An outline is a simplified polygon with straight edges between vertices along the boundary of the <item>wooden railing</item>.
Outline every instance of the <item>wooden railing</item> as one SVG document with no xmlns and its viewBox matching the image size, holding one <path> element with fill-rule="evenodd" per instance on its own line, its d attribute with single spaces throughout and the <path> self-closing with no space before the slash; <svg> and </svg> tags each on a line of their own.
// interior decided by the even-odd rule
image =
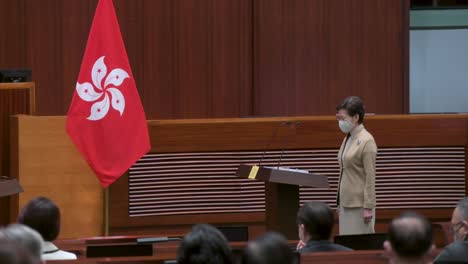
<svg viewBox="0 0 468 264">
<path fill-rule="evenodd" d="M 135 244 L 137 237 L 131 236 L 128 237 L 118 237 L 96 238 L 73 240 L 66 240 L 56 241 L 56 245 L 63 250 L 70 251 L 78 254 L 78 260 L 72 261 L 49 261 L 46 263 L 80 263 L 84 264 L 93 263 L 163 263 L 163 261 L 172 260 L 176 260 L 179 242 L 170 242 L 158 244 L 153 244 L 153 256 L 113 257 L 86 258 L 86 245 L 119 245 L 123 243 L 130 244 Z M 357 263 L 361 264 L 374 263 L 388 263 L 388 258 L 383 250 L 360 250 L 362 251 L 340 252 L 323 252 L 305 253 L 298 256 L 301 264 L 316 263 L 322 263 L 326 264 L 333 263 Z M 248 242 L 231 242 L 230 245 L 233 251 L 234 258 L 239 260 L 243 250 Z M 430 257 L 435 258 L 440 252 L 439 248 L 430 253 Z M 289 241 L 289 244 L 293 247 L 298 241 Z"/>
</svg>

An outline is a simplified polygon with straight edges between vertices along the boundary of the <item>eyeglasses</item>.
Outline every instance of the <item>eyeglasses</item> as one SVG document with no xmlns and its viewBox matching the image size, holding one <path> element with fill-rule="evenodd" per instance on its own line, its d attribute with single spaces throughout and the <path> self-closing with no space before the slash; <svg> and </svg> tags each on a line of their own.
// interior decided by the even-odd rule
<svg viewBox="0 0 468 264">
<path fill-rule="evenodd" d="M 349 116 L 336 114 L 336 118 L 338 121 L 341 120 L 345 120 L 351 118 Z"/>
<path fill-rule="evenodd" d="M 461 228 L 463 226 L 463 222 L 462 221 L 458 221 L 460 222 L 454 224 L 450 224 L 450 232 L 453 234 L 457 233 Z M 456 227 L 459 226 L 458 228 Z"/>
</svg>

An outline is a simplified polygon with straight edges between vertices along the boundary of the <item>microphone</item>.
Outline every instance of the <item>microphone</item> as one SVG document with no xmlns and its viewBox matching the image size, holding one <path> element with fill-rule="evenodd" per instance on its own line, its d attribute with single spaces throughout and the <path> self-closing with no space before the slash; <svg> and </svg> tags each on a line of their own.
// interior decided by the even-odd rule
<svg viewBox="0 0 468 264">
<path fill-rule="evenodd" d="M 277 169 L 279 169 L 284 152 L 284 150 L 288 143 L 288 137 L 286 136 L 282 145 L 282 147 L 279 160 L 277 165 Z M 295 130 L 296 129 L 298 125 L 303 124 L 299 121 L 294 121 L 296 122 L 289 122 L 287 125 L 291 128 L 292 126 Z"/>
<path fill-rule="evenodd" d="M 273 133 L 271 138 L 270 139 L 267 143 L 262 153 L 262 155 L 259 161 L 258 166 L 260 167 L 261 164 L 264 158 L 267 151 L 272 143 L 275 139 L 279 130 L 280 127 L 284 125 L 290 125 L 294 123 L 291 121 L 286 121 L 278 124 Z"/>
<path fill-rule="evenodd" d="M 179 238 L 161 237 L 149 237 L 145 238 L 137 238 L 137 244 L 147 244 L 160 243 L 172 241 L 179 241 L 182 239 L 180 238 Z"/>
</svg>

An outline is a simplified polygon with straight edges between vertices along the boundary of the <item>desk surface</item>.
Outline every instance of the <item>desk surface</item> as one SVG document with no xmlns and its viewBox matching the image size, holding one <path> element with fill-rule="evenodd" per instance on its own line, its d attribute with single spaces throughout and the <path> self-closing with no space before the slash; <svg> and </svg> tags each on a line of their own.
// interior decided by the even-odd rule
<svg viewBox="0 0 468 264">
<path fill-rule="evenodd" d="M 54 243 L 63 250 L 73 252 L 78 255 L 79 263 L 89 264 L 94 263 L 163 263 L 164 260 L 176 260 L 179 241 L 173 241 L 153 244 L 153 256 L 129 257 L 97 258 L 90 259 L 86 258 L 86 245 L 103 245 L 129 243 L 127 244 L 136 243 L 137 236 L 120 236 L 118 237 L 101 237 L 72 240 L 59 240 Z M 373 263 L 388 263 L 388 260 L 383 250 L 362 250 L 364 251 L 340 252 L 327 252 L 307 253 L 301 254 L 300 261 L 301 264 L 317 264 L 350 263 L 358 263 L 362 264 Z M 246 246 L 247 242 L 229 242 L 230 245 L 233 250 L 241 250 Z M 437 249 L 430 255 L 435 258 L 440 253 L 441 249 Z M 53 263 L 70 263 L 70 261 L 53 261 Z M 288 241 L 290 245 L 295 245 L 298 241 Z"/>
</svg>

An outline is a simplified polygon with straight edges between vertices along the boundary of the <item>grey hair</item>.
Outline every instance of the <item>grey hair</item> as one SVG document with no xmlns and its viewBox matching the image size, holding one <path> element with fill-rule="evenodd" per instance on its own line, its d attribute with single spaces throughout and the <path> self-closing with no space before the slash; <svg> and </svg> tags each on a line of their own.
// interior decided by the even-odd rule
<svg viewBox="0 0 468 264">
<path fill-rule="evenodd" d="M 459 210 L 463 220 L 468 220 L 468 196 L 462 199 L 458 202 L 457 207 Z"/>
<path fill-rule="evenodd" d="M 38 232 L 27 226 L 20 224 L 11 224 L 4 228 L 0 229 L 0 237 L 8 241 L 13 241 L 24 247 L 32 256 L 35 260 L 40 261 L 42 254 L 43 240 L 41 236 Z"/>
</svg>

